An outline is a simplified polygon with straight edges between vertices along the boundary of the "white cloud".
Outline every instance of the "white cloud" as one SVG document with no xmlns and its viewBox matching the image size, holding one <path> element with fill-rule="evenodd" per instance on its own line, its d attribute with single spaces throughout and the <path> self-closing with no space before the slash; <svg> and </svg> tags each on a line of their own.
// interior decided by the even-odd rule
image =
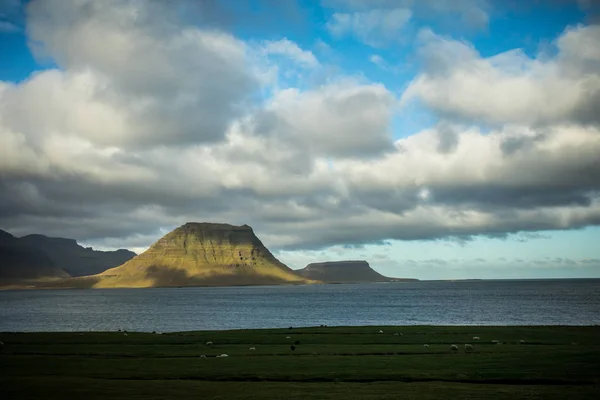
<svg viewBox="0 0 600 400">
<path fill-rule="evenodd" d="M 81 119 L 87 126 L 83 132 L 78 125 L 73 127 L 80 134 L 87 133 L 90 140 L 103 145 L 114 144 L 132 146 L 172 143 L 208 142 L 222 139 L 230 119 L 240 114 L 244 103 L 258 86 L 258 78 L 254 73 L 246 44 L 226 33 L 187 26 L 174 25 L 174 11 L 166 3 L 154 2 L 147 4 L 131 1 L 87 1 L 71 2 L 50 0 L 32 2 L 28 8 L 28 33 L 36 47 L 36 52 L 52 58 L 68 73 L 63 78 L 57 71 L 54 77 L 32 78 L 33 84 L 46 84 L 46 95 L 59 100 L 50 107 L 79 104 L 78 108 L 84 111 L 91 102 L 96 111 L 103 110 L 107 119 L 116 122 L 106 125 L 100 121 L 90 122 L 89 115 Z M 44 120 L 54 117 L 45 115 L 41 106 L 38 115 L 31 115 L 31 120 Z M 56 111 L 70 119 L 70 108 Z M 61 87 L 59 80 L 65 81 Z"/>
<path fill-rule="evenodd" d="M 309 68 L 315 68 L 319 66 L 319 63 L 313 53 L 309 51 L 303 50 L 295 43 L 287 39 L 280 39 L 282 40 L 264 42 L 263 49 L 264 54 L 271 54 L 282 55 L 288 57 L 299 64 Z"/>
<path fill-rule="evenodd" d="M 404 103 L 416 97 L 442 115 L 474 122 L 481 122 L 499 125 L 508 123 L 531 125 L 552 124 L 563 121 L 587 122 L 600 121 L 600 55 L 595 44 L 600 41 L 600 26 L 580 27 L 567 29 L 557 41 L 559 53 L 550 60 L 531 58 L 519 50 L 513 50 L 487 58 L 482 58 L 473 47 L 467 44 L 438 36 L 428 30 L 421 32 L 420 37 L 423 44 L 422 54 L 426 67 L 409 86 L 402 98 Z"/>
<path fill-rule="evenodd" d="M 379 47 L 394 41 L 398 42 L 401 37 L 401 32 L 406 23 L 410 20 L 411 14 L 410 10 L 403 8 L 391 9 L 393 10 L 375 9 L 363 12 L 345 13 L 334 13 L 326 25 L 330 33 L 335 37 L 342 37 L 348 35 L 352 35 L 370 46 Z"/>
</svg>

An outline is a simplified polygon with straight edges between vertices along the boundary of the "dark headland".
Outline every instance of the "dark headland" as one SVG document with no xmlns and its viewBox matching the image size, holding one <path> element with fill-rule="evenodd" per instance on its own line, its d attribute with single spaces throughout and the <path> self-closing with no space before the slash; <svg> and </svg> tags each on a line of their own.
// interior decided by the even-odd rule
<svg viewBox="0 0 600 400">
<path fill-rule="evenodd" d="M 334 261 L 314 263 L 309 264 L 305 268 L 294 271 L 307 279 L 317 280 L 327 283 L 356 283 L 379 282 L 398 282 L 417 281 L 417 279 L 401 278 L 392 278 L 384 276 L 372 269 L 367 261 L 361 260 L 356 260 L 352 261 Z"/>
</svg>

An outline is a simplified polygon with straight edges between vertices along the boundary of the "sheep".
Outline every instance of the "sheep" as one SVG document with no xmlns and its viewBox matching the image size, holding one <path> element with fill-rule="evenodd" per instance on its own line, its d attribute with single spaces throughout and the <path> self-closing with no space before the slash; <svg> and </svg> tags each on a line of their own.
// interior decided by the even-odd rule
<svg viewBox="0 0 600 400">
<path fill-rule="evenodd" d="M 423 347 L 425 348 L 429 348 L 429 344 L 424 344 Z"/>
<path fill-rule="evenodd" d="M 213 344 L 213 342 L 212 341 L 208 341 L 207 343 L 206 341 L 206 346 L 212 346 Z"/>
<path fill-rule="evenodd" d="M 293 345 L 290 346 L 291 351 L 293 351 L 297 348 Z"/>
<path fill-rule="evenodd" d="M 403 333 L 394 333 L 394 336 L 403 336 Z"/>
<path fill-rule="evenodd" d="M 0 346 L 4 346 L 4 342 L 0 341 Z"/>
<path fill-rule="evenodd" d="M 470 344 L 466 344 L 464 345 L 465 351 L 472 350 L 473 350 L 473 346 Z"/>
<path fill-rule="evenodd" d="M 492 340 L 491 343 L 495 344 L 499 344 L 500 342 L 497 340 Z"/>
<path fill-rule="evenodd" d="M 525 340 L 519 340 L 519 344 L 525 344 L 526 343 Z"/>
<path fill-rule="evenodd" d="M 228 357 L 228 355 L 226 354 L 222 354 L 217 356 L 219 358 L 224 357 Z"/>
<path fill-rule="evenodd" d="M 382 334 L 384 333 L 383 330 L 379 330 L 379 333 Z"/>
<path fill-rule="evenodd" d="M 250 347 L 249 349 L 250 351 L 254 351 L 257 349 L 254 347 Z"/>
<path fill-rule="evenodd" d="M 201 356 L 200 354 L 200 358 L 206 358 L 206 355 L 202 354 Z"/>
<path fill-rule="evenodd" d="M 129 335 L 125 332 L 124 335 L 126 337 Z"/>
<path fill-rule="evenodd" d="M 291 339 L 291 337 L 290 336 L 286 336 L 286 339 Z"/>
<path fill-rule="evenodd" d="M 480 337 L 476 336 L 475 337 L 474 335 L 473 340 L 480 340 Z"/>
<path fill-rule="evenodd" d="M 453 344 L 449 347 L 451 347 L 451 351 L 458 351 L 458 346 L 455 344 Z"/>
</svg>

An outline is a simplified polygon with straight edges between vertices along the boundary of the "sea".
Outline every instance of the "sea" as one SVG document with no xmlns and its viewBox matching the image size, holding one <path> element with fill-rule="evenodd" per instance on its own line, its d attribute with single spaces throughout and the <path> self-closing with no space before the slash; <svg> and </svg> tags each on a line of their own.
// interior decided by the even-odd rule
<svg viewBox="0 0 600 400">
<path fill-rule="evenodd" d="M 71 331 L 121 331 L 162 332 L 259 328 L 278 328 L 310 326 L 409 325 L 600 325 L 600 279 L 557 279 L 548 280 L 425 281 L 400 283 L 342 284 L 317 285 L 122 289 L 22 290 L 0 292 L 0 332 Z"/>
</svg>

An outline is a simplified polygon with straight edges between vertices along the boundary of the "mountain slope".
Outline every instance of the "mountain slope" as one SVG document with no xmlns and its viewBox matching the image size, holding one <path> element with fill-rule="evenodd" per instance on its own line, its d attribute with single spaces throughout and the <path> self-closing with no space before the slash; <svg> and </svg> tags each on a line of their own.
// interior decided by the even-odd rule
<svg viewBox="0 0 600 400">
<path fill-rule="evenodd" d="M 41 250 L 20 243 L 19 239 L 7 232 L 0 230 L 0 285 L 7 285 L 29 280 L 52 278 L 68 278 L 69 276 L 65 271 L 57 267 L 47 255 Z"/>
<path fill-rule="evenodd" d="M 299 276 L 292 270 L 275 258 L 255 235 L 251 227 L 209 223 L 188 223 L 171 232 L 156 242 L 145 252 L 128 261 L 119 267 L 113 268 L 91 278 L 96 279 L 92 287 L 145 287 L 168 286 L 214 286 L 307 283 L 307 280 Z"/>
<path fill-rule="evenodd" d="M 72 276 L 77 276 L 92 275 L 100 273 L 110 268 L 120 265 L 134 257 L 136 254 L 128 250 L 106 251 L 98 251 L 88 248 L 79 245 L 76 240 L 72 239 L 48 237 L 40 234 L 33 234 L 18 238 L 19 244 L 35 248 L 45 253 L 52 261 L 57 266 L 61 268 Z"/>
<path fill-rule="evenodd" d="M 409 279 L 389 278 L 382 275 L 371 268 L 367 261 L 335 261 L 331 262 L 312 263 L 303 268 L 294 272 L 308 279 L 319 280 L 328 283 L 349 283 L 372 282 L 385 282 L 412 281 L 416 279 Z"/>
</svg>

